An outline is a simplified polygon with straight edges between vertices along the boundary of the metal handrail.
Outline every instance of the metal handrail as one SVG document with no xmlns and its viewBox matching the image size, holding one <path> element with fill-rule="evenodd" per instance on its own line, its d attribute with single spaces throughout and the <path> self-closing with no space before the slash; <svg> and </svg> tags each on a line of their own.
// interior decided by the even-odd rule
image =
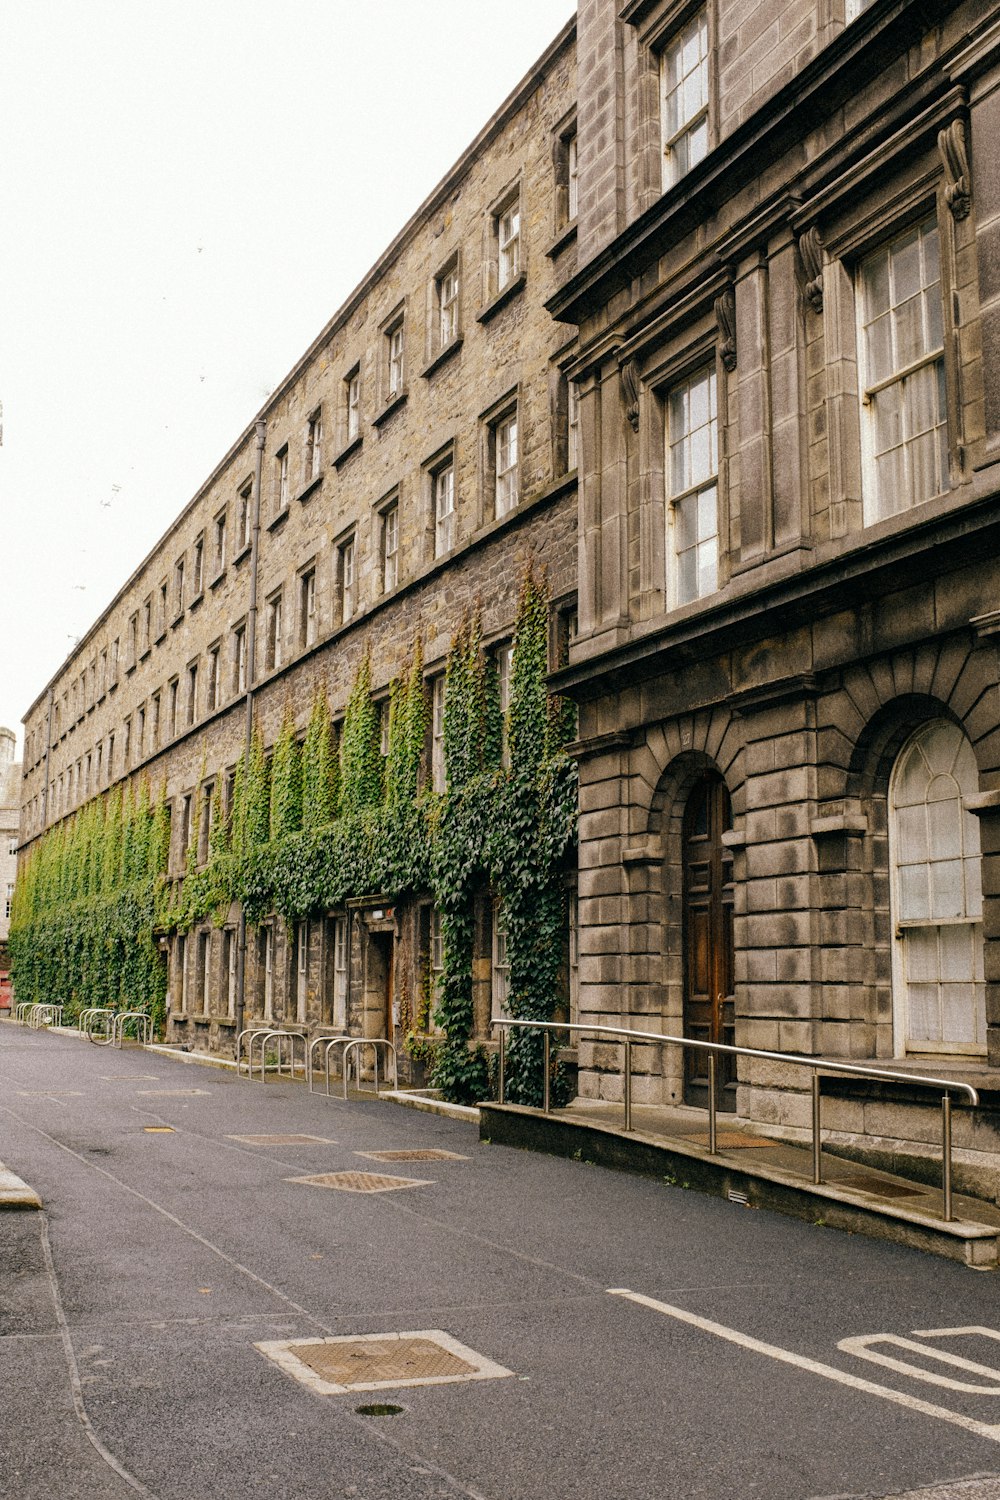
<svg viewBox="0 0 1000 1500">
<path fill-rule="evenodd" d="M 963 1093 L 972 1107 L 980 1104 L 976 1088 L 963 1082 L 907 1072 L 816 1059 L 797 1054 L 775 1052 L 625 1028 L 579 1023 L 533 1021 L 500 1017 L 490 1023 L 499 1029 L 498 1103 L 504 1103 L 505 1073 L 505 1028 L 540 1030 L 543 1034 L 543 1111 L 550 1114 L 550 1057 L 552 1032 L 582 1032 L 624 1040 L 623 1081 L 624 1130 L 631 1131 L 631 1049 L 634 1041 L 679 1046 L 709 1053 L 709 1155 L 717 1155 L 716 1085 L 717 1055 L 726 1054 L 807 1067 L 812 1070 L 812 1160 L 814 1185 L 822 1185 L 820 1072 L 833 1072 L 877 1080 L 885 1080 L 935 1087 L 942 1090 L 942 1174 L 943 1220 L 952 1221 L 952 1147 L 951 1092 Z"/>
</svg>

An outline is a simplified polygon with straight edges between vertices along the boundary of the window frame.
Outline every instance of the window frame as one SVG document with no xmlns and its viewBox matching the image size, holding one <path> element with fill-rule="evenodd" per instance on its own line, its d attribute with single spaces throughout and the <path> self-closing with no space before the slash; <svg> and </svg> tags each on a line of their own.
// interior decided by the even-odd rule
<svg viewBox="0 0 1000 1500">
<path fill-rule="evenodd" d="M 716 354 L 714 348 L 701 358 L 684 364 L 658 387 L 659 407 L 662 414 L 661 437 L 663 448 L 663 477 L 664 507 L 663 518 L 665 607 L 668 611 L 698 604 L 717 593 L 723 582 L 724 539 L 722 500 L 722 418 L 720 412 L 720 390 L 725 395 L 725 385 L 720 375 Z M 694 482 L 675 492 L 671 487 L 671 451 L 674 446 L 670 436 L 670 401 L 674 394 L 690 388 L 705 374 L 709 375 L 714 402 L 714 416 L 709 419 L 714 428 L 715 467 L 712 476 Z M 678 560 L 679 555 L 676 544 L 677 506 L 687 500 L 696 499 L 711 488 L 715 494 L 715 574 L 713 587 L 703 592 L 700 588 L 690 597 L 680 598 Z M 697 538 L 695 549 L 712 538 Z M 692 433 L 682 435 L 689 440 Z"/>
<path fill-rule="evenodd" d="M 950 491 L 953 438 L 950 394 L 953 384 L 949 363 L 950 335 L 947 294 L 947 241 L 935 206 L 928 212 L 913 214 L 855 255 L 849 269 L 854 296 L 861 464 L 861 524 L 866 527 L 907 515 L 918 506 L 937 499 Z M 890 252 L 889 274 L 891 278 L 891 249 L 909 236 L 930 227 L 936 235 L 938 266 L 937 297 L 940 316 L 941 346 L 923 352 L 920 357 L 902 365 L 882 380 L 868 382 L 865 269 L 885 252 Z M 907 453 L 914 439 L 902 439 L 900 445 L 910 483 L 906 502 L 889 511 L 883 508 L 880 498 L 874 437 L 877 420 L 875 405 L 879 396 L 900 387 L 899 401 L 900 421 L 903 415 L 904 389 L 919 373 L 936 367 L 939 372 L 939 420 L 935 428 L 944 488 L 915 498 L 912 483 L 912 466 Z M 926 296 L 928 290 L 922 282 L 919 296 Z M 893 304 L 885 315 L 892 319 Z"/>
</svg>

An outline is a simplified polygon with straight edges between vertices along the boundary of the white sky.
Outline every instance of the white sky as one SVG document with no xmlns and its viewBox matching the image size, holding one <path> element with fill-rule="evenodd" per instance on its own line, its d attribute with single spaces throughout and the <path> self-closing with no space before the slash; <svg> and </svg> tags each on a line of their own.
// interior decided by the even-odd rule
<svg viewBox="0 0 1000 1500">
<path fill-rule="evenodd" d="M 20 719 L 65 658 L 394 235 L 566 22 L 574 0 L 516 0 L 500 9 L 488 0 L 16 0 L 4 0 L 0 9 L 0 376 L 0 721 L 22 734 Z"/>
</svg>

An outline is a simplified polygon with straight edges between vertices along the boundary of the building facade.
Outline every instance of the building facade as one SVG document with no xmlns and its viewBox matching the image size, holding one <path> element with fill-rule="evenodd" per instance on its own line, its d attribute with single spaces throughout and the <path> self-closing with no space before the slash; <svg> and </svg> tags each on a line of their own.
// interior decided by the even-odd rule
<svg viewBox="0 0 1000 1500">
<path fill-rule="evenodd" d="M 513 632 L 524 578 L 532 566 L 551 603 L 553 651 L 571 627 L 576 588 L 576 427 L 565 372 L 574 334 L 553 320 L 544 305 L 575 262 L 575 27 L 570 23 L 372 268 L 26 714 L 23 838 L 26 859 L 51 830 L 72 824 L 91 803 L 147 781 L 170 808 L 169 874 L 181 906 L 183 882 L 212 864 L 214 822 L 231 820 L 236 768 L 255 731 L 269 759 L 289 717 L 301 743 L 320 689 L 339 732 L 360 673 L 370 684 L 384 754 L 390 750 L 390 687 L 422 659 L 427 725 L 419 788 L 444 791 L 444 671 L 455 634 L 473 621 L 503 716 L 510 704 Z M 185 922 L 161 918 L 168 1037 L 202 1048 L 231 1050 L 237 1027 L 259 1018 L 402 1039 L 440 967 L 441 929 L 431 891 L 352 890 L 336 909 L 317 908 L 288 923 L 270 915 L 245 933 L 237 904 Z M 475 1033 L 484 1036 L 507 970 L 488 880 L 477 895 Z"/>
<path fill-rule="evenodd" d="M 1000 14 L 993 5 L 813 0 L 771 3 L 581 0 L 579 12 L 579 267 L 549 305 L 580 337 L 570 376 L 579 383 L 581 422 L 579 634 L 557 685 L 580 703 L 580 1017 L 811 1057 L 886 1060 L 972 1077 L 989 1093 L 1000 1074 L 1000 743 L 998 673 L 1000 387 L 992 357 L 999 329 L 997 234 L 1000 189 L 992 143 L 1000 106 Z M 808 1072 L 746 1060 L 719 1075 L 719 1104 L 777 1128 L 809 1125 Z M 843 1096 L 824 1114 L 844 1140 L 927 1137 L 902 1092 L 826 1083 Z M 704 1106 L 709 1082 L 699 1055 L 649 1046 L 636 1097 Z M 581 1090 L 595 1097 L 620 1090 L 617 1065 L 582 1043 Z"/>
<path fill-rule="evenodd" d="M 15 884 L 21 799 L 21 764 L 14 759 L 16 751 L 16 740 L 13 730 L 0 726 L 0 972 L 8 969 L 7 943 Z"/>
<path fill-rule="evenodd" d="M 461 616 L 478 607 L 498 678 L 506 671 L 521 561 L 545 560 L 552 604 L 549 686 L 578 705 L 579 868 L 564 987 L 582 1019 L 796 1054 L 960 1071 L 990 1097 L 1000 1075 L 999 387 L 991 354 L 1000 341 L 1000 180 L 991 146 L 1000 114 L 1000 9 L 981 0 L 627 0 L 580 0 L 577 16 L 296 367 L 241 440 L 28 714 L 23 842 L 30 844 L 112 780 L 148 767 L 174 803 L 173 874 L 182 874 L 194 796 L 238 760 L 250 709 L 272 747 L 287 703 L 301 733 L 318 676 L 339 713 L 367 653 L 378 699 L 421 638 L 431 716 L 424 774 L 433 778 L 440 674 Z M 374 890 L 290 939 L 277 925 L 246 958 L 246 1014 L 285 1014 L 306 953 L 298 1016 L 394 1033 L 393 1004 L 434 968 L 439 915 L 415 896 L 404 910 Z M 171 1034 L 214 1047 L 237 1011 L 220 996 L 232 993 L 226 932 L 205 925 L 172 941 Z M 828 1082 L 828 1117 L 848 1149 L 894 1152 L 927 1132 L 914 1093 Z M 719 1105 L 778 1132 L 808 1124 L 807 1075 L 790 1065 L 744 1061 L 719 1073 Z M 652 1045 L 635 1050 L 637 1100 L 705 1107 L 709 1080 L 697 1054 Z M 506 931 L 485 881 L 469 947 L 478 1037 L 503 999 Z M 621 1087 L 618 1053 L 583 1038 L 578 1057 L 581 1094 L 616 1098 Z M 343 989 L 362 1000 L 348 1013 L 329 1009 Z"/>
</svg>

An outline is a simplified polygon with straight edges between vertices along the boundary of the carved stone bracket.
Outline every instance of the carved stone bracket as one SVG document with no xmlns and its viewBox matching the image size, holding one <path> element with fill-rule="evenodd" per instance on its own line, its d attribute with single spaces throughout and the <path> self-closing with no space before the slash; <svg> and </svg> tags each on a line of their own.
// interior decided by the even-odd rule
<svg viewBox="0 0 1000 1500">
<path fill-rule="evenodd" d="M 940 131 L 937 138 L 938 147 L 943 161 L 948 182 L 945 188 L 945 198 L 952 215 L 956 221 L 964 219 L 969 215 L 971 204 L 971 181 L 964 122 L 958 118 Z"/>
<path fill-rule="evenodd" d="M 798 241 L 800 255 L 806 278 L 805 295 L 814 312 L 821 313 L 823 309 L 823 246 L 819 231 L 814 225 L 803 232 Z"/>
<path fill-rule="evenodd" d="M 636 368 L 634 359 L 628 358 L 621 365 L 619 370 L 621 390 L 625 408 L 625 414 L 634 432 L 638 432 L 639 426 L 639 386 Z"/>
<path fill-rule="evenodd" d="M 732 289 L 728 288 L 715 299 L 714 309 L 718 330 L 721 337 L 719 352 L 726 371 L 734 371 L 737 365 L 736 325 L 735 318 L 735 297 Z"/>
</svg>

